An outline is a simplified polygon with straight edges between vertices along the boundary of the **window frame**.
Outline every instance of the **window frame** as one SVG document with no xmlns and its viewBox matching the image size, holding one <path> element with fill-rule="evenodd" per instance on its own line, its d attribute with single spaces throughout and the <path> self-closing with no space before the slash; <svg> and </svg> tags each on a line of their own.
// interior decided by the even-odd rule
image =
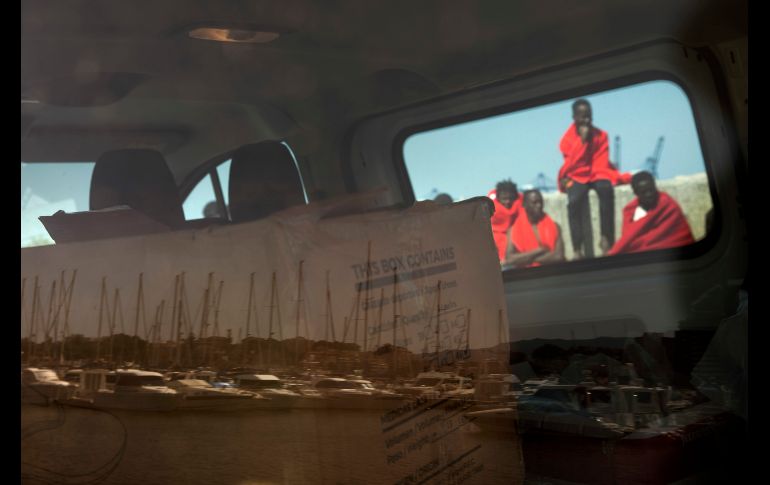
<svg viewBox="0 0 770 485">
<path fill-rule="evenodd" d="M 189 173 L 182 182 L 179 187 L 179 193 L 183 205 L 192 192 L 207 175 L 210 176 L 214 190 L 215 197 L 220 214 L 225 214 L 224 221 L 231 222 L 231 218 L 229 210 L 229 206 L 225 201 L 225 195 L 222 189 L 221 179 L 218 173 L 218 168 L 223 164 L 231 160 L 238 146 L 201 164 Z M 306 178 L 303 174 L 300 165 L 299 160 L 291 147 L 286 140 L 279 141 L 286 146 L 291 154 L 301 182 L 305 198 L 306 203 L 310 202 L 307 186 L 305 182 Z"/>
<path fill-rule="evenodd" d="M 671 38 L 654 38 L 647 41 L 618 48 L 609 48 L 604 53 L 564 62 L 558 65 L 518 73 L 514 70 L 503 79 L 466 87 L 457 87 L 455 92 L 365 116 L 353 123 L 346 132 L 341 154 L 343 180 L 348 192 L 366 191 L 385 185 L 389 190 L 380 201 L 380 207 L 406 208 L 414 201 L 403 193 L 411 190 L 401 158 L 402 154 L 401 136 L 427 120 L 452 119 L 453 115 L 484 112 L 484 107 L 520 105 L 523 109 L 526 100 L 539 100 L 541 105 L 578 94 L 589 94 L 592 88 L 602 90 L 622 87 L 623 80 L 640 82 L 662 79 L 674 80 L 684 92 L 691 106 L 705 164 L 705 170 L 714 209 L 713 230 L 697 247 L 689 246 L 685 255 L 679 248 L 585 260 L 524 270 L 512 269 L 502 273 L 507 295 L 521 284 L 541 286 L 573 287 L 579 277 L 584 285 L 600 285 L 620 276 L 636 281 L 640 278 L 675 278 L 680 281 L 696 278 L 701 284 L 692 283 L 694 287 L 718 281 L 730 288 L 744 278 L 747 266 L 747 222 L 745 204 L 747 172 L 726 76 L 712 47 L 691 47 Z"/>
<path fill-rule="evenodd" d="M 410 205 L 417 203 L 404 158 L 404 145 L 411 136 L 430 131 L 526 110 L 579 98 L 585 98 L 613 90 L 628 88 L 648 82 L 665 81 L 673 83 L 681 89 L 691 109 L 699 144 L 704 161 L 709 160 L 710 154 L 704 142 L 704 131 L 700 118 L 698 108 L 688 87 L 682 79 L 670 72 L 659 70 L 646 70 L 593 83 L 575 86 L 547 94 L 462 113 L 408 126 L 398 132 L 392 143 L 393 159 L 402 194 L 406 203 Z M 704 162 L 704 171 L 707 176 L 714 217 L 711 229 L 702 239 L 688 246 L 612 256 L 598 256 L 590 259 L 565 261 L 536 267 L 501 269 L 505 281 L 534 278 L 557 274 L 572 273 L 590 270 L 666 261 L 699 258 L 713 249 L 717 244 L 722 232 L 722 208 L 717 191 L 713 166 Z M 505 81 L 501 85 L 513 82 Z"/>
<path fill-rule="evenodd" d="M 52 168 L 58 165 L 64 165 L 73 166 L 81 164 L 90 166 L 89 174 L 87 180 L 84 199 L 85 208 L 79 208 L 76 206 L 74 212 L 85 212 L 90 210 L 90 202 L 91 180 L 93 176 L 93 171 L 96 164 L 96 160 L 53 160 L 55 161 L 40 160 L 32 162 L 21 160 L 22 164 L 30 166 L 41 165 L 50 165 Z M 46 229 L 45 237 L 50 241 L 45 244 L 20 244 L 20 249 L 39 247 L 52 246 L 57 244 Z M 69 193 L 74 203 L 76 198 L 77 192 Z M 21 193 L 23 200 L 24 196 L 23 182 Z M 56 178 L 47 173 L 46 178 Z M 23 165 L 20 174 L 20 182 L 23 172 Z M 58 210 L 63 210 L 63 207 L 58 207 Z M 44 223 L 40 225 L 45 229 Z M 26 211 L 22 208 L 22 214 Z M 49 205 L 53 205 L 54 203 L 49 202 Z M 49 216 L 53 214 L 43 214 Z"/>
<path fill-rule="evenodd" d="M 217 172 L 217 168 L 224 163 L 230 160 L 235 150 L 232 150 L 217 156 L 200 165 L 190 172 L 180 185 L 179 190 L 180 198 L 183 205 L 196 187 L 208 176 L 210 176 L 219 213 L 226 215 L 222 219 L 229 222 L 230 220 L 229 209 L 225 203 L 223 191 L 222 190 L 221 181 Z"/>
</svg>

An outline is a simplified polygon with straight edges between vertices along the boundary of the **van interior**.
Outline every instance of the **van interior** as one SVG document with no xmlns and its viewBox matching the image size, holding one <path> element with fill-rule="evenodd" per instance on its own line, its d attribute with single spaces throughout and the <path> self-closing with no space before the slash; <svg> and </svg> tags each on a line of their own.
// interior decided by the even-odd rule
<svg viewBox="0 0 770 485">
<path fill-rule="evenodd" d="M 600 377 L 667 390 L 669 400 L 717 404 L 729 414 L 730 424 L 681 432 L 696 445 L 672 451 L 660 465 L 639 449 L 614 458 L 616 467 L 586 471 L 580 444 L 558 434 L 522 434 L 522 465 L 527 483 L 715 483 L 707 480 L 736 480 L 745 469 L 748 426 L 748 229 L 746 204 L 748 168 L 748 2 L 723 0 L 620 2 L 426 0 L 422 1 L 182 0 L 121 2 L 28 0 L 21 3 L 21 172 L 22 252 L 46 245 L 244 223 L 261 219 L 289 208 L 374 193 L 361 211 L 400 210 L 429 199 L 440 205 L 489 195 L 499 181 L 513 180 L 521 197 L 535 190 L 560 231 L 564 255 L 550 265 L 500 265 L 510 333 L 509 372 L 522 382 L 558 376 L 573 389 L 586 377 Z M 630 177 L 645 170 L 681 207 L 693 237 L 677 247 L 614 253 L 604 246 L 598 189 L 590 192 L 585 249 L 579 247 L 559 174 L 563 161 L 558 142 L 571 124 L 578 99 L 590 101 L 596 126 L 607 132 L 610 164 L 630 179 L 614 188 L 613 239 L 623 238 L 623 210 L 636 196 Z M 114 206 L 130 206 L 130 223 L 111 217 Z M 613 372 L 615 363 L 630 363 L 633 373 Z M 612 392 L 596 390 L 597 402 Z"/>
</svg>

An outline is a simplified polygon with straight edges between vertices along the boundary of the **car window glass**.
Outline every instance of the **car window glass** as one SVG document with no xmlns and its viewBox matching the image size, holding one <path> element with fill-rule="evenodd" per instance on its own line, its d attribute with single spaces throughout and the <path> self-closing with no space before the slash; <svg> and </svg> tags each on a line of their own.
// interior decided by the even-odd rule
<svg viewBox="0 0 770 485">
<path fill-rule="evenodd" d="M 215 194 L 211 176 L 207 174 L 195 187 L 190 193 L 183 204 L 184 215 L 186 220 L 200 219 L 206 217 L 217 217 L 218 212 Z"/>
<path fill-rule="evenodd" d="M 225 203 L 227 206 L 229 203 L 229 184 L 230 170 L 231 160 L 229 159 L 216 167 L 216 171 L 220 182 Z"/>
<path fill-rule="evenodd" d="M 559 226 L 538 225 L 538 234 L 526 227 L 523 218 L 514 234 L 507 234 L 517 220 L 515 214 L 496 226 L 495 218 L 506 216 L 498 203 L 492 227 L 501 262 L 506 267 L 526 267 L 590 257 L 684 246 L 704 238 L 712 204 L 704 162 L 692 109 L 684 91 L 674 82 L 659 80 L 583 96 L 588 103 L 592 134 L 584 140 L 577 134 L 573 110 L 577 97 L 545 105 L 416 133 L 407 138 L 403 147 L 403 156 L 416 200 L 447 202 L 488 195 L 495 199 L 498 183 L 508 181 L 515 184 L 518 197 L 511 206 L 511 211 L 524 202 L 526 190 L 538 190 L 542 200 L 542 212 Z M 632 207 L 637 198 L 630 180 L 640 172 L 650 172 L 657 191 L 669 195 L 656 207 L 674 210 L 681 208 L 676 217 L 660 216 L 653 210 L 650 217 L 636 224 L 646 213 Z M 513 259 L 506 251 L 522 254 L 542 247 L 554 254 L 557 236 L 561 237 L 563 256 L 545 261 L 524 259 L 506 266 Z"/>
<path fill-rule="evenodd" d="M 38 218 L 42 216 L 49 216 L 60 210 L 70 213 L 89 210 L 89 191 L 94 162 L 40 163 L 21 163 L 21 247 L 37 246 L 55 244 Z"/>
</svg>

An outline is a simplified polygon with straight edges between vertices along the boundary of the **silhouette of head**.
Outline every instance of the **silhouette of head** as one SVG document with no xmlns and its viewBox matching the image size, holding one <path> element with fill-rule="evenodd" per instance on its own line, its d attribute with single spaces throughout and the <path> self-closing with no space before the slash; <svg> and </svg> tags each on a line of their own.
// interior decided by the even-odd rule
<svg viewBox="0 0 770 485">
<path fill-rule="evenodd" d="M 634 193 L 638 197 L 639 204 L 644 210 L 648 211 L 654 208 L 657 204 L 659 197 L 659 193 L 656 186 L 654 178 L 650 172 L 642 171 L 633 175 L 631 183 Z"/>
<path fill-rule="evenodd" d="M 496 185 L 496 197 L 499 203 L 510 210 L 513 203 L 518 197 L 517 185 L 510 180 L 503 180 Z"/>
<path fill-rule="evenodd" d="M 576 126 L 586 126 L 590 127 L 592 123 L 592 109 L 590 103 L 586 100 L 581 98 L 575 101 L 572 106 L 573 120 Z"/>
<path fill-rule="evenodd" d="M 543 210 L 543 198 L 541 192 L 535 188 L 531 190 L 528 190 L 523 193 L 523 206 L 531 223 L 537 223 L 543 218 L 545 214 Z"/>
</svg>

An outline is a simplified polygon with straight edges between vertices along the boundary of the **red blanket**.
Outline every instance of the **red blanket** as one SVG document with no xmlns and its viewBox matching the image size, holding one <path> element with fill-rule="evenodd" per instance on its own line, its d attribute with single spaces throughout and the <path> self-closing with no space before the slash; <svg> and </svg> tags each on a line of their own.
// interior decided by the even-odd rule
<svg viewBox="0 0 770 485">
<path fill-rule="evenodd" d="M 578 133 L 573 122 L 563 136 L 560 143 L 560 150 L 564 158 L 564 162 L 558 174 L 558 182 L 560 191 L 565 192 L 566 188 L 562 187 L 561 180 L 567 177 L 581 184 L 585 184 L 599 180 L 608 180 L 614 185 L 630 183 L 631 173 L 621 173 L 609 162 L 608 137 L 606 132 L 595 127 L 592 128 L 592 133 L 587 143 L 583 143 Z"/>
<path fill-rule="evenodd" d="M 499 261 L 504 261 L 507 242 L 507 232 L 518 216 L 521 205 L 522 197 L 520 196 L 515 200 L 510 209 L 507 208 L 497 201 L 496 192 L 493 188 L 487 195 L 494 202 L 495 211 L 491 218 L 491 225 L 495 244 L 498 250 Z"/>
<path fill-rule="evenodd" d="M 663 192 L 659 192 L 658 204 L 639 220 L 633 221 L 633 215 L 638 206 L 638 198 L 633 199 L 623 210 L 623 219 L 622 236 L 613 246 L 607 255 L 638 252 L 683 246 L 693 243 L 694 239 L 688 223 L 681 209 L 675 200 Z"/>
<path fill-rule="evenodd" d="M 517 252 L 522 253 L 538 249 L 541 245 L 546 247 L 550 252 L 554 251 L 559 234 L 557 226 L 553 220 L 547 214 L 536 224 L 540 242 L 537 237 L 528 218 L 526 210 L 522 210 L 512 227 L 511 232 L 511 241 Z M 536 262 L 529 266 L 537 266 L 540 264 Z"/>
</svg>

